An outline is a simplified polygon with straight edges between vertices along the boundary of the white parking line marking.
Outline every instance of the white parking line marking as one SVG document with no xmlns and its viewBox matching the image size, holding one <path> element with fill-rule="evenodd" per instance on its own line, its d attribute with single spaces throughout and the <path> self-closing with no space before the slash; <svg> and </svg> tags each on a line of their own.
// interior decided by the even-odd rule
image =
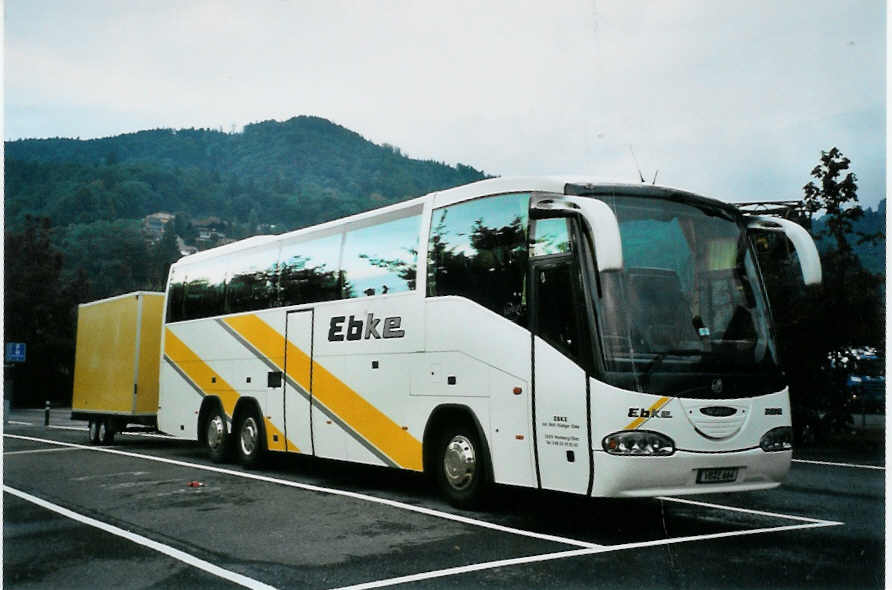
<svg viewBox="0 0 892 590">
<path fill-rule="evenodd" d="M 836 462 L 819 461 L 811 460 L 793 459 L 793 462 L 800 463 L 832 466 L 879 470 L 885 470 L 885 466 L 877 466 Z"/>
<path fill-rule="evenodd" d="M 366 590 L 425 580 L 498 568 L 612 552 L 633 549 L 740 536 L 834 526 L 845 524 L 826 521 L 812 523 L 717 533 L 702 535 L 638 542 L 587 549 L 581 549 L 537 555 L 526 557 L 486 562 L 444 569 L 341 587 L 333 590 Z"/>
<path fill-rule="evenodd" d="M 66 517 L 126 539 L 154 550 L 216 576 L 248 588 L 263 590 L 272 590 L 274 587 L 249 577 L 225 569 L 187 553 L 143 536 L 81 514 L 3 484 L 3 491 Z"/>
<path fill-rule="evenodd" d="M 4 437 L 88 450 L 132 457 L 250 479 L 312 491 L 326 493 L 376 503 L 469 525 L 532 538 L 586 548 L 600 548 L 605 546 L 579 540 L 509 527 L 446 512 L 359 493 L 281 479 L 248 472 L 244 472 L 218 467 L 102 447 L 96 447 L 19 435 L 3 434 Z"/>
<path fill-rule="evenodd" d="M 830 521 L 819 519 L 784 514 L 750 509 L 718 504 L 673 497 L 657 497 L 657 499 L 672 502 L 681 503 L 723 510 L 753 514 L 763 516 L 800 521 L 805 522 L 830 526 L 842 525 L 842 522 Z"/>
<path fill-rule="evenodd" d="M 4 451 L 3 454 L 4 456 L 11 455 L 15 455 L 37 453 L 42 453 L 72 451 L 76 451 L 81 449 L 67 448 L 52 448 L 48 449 L 35 449 L 15 451 Z"/>
<path fill-rule="evenodd" d="M 127 456 L 251 479 L 372 502 L 472 525 L 514 534 L 577 546 L 582 548 L 530 556 L 486 562 L 414 574 L 342 587 L 336 590 L 356 590 L 377 588 L 504 567 L 625 550 L 758 534 L 845 525 L 846 523 L 702 502 L 678 498 L 660 497 L 661 500 L 683 503 L 716 509 L 747 513 L 762 516 L 799 521 L 803 524 L 743 530 L 629 543 L 616 545 L 599 545 L 571 539 L 516 529 L 448 513 L 358 493 L 307 484 L 205 465 L 100 447 L 94 447 L 17 435 L 3 434 L 6 437 Z"/>
<path fill-rule="evenodd" d="M 24 425 L 31 426 L 32 424 L 33 423 L 27 422 L 23 422 L 19 421 L 9 420 L 8 422 L 9 424 Z"/>
</svg>

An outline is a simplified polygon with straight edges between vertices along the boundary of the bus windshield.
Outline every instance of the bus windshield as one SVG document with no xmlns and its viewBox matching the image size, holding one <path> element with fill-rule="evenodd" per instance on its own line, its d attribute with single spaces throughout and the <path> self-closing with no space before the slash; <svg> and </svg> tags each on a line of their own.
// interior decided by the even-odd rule
<svg viewBox="0 0 892 590">
<path fill-rule="evenodd" d="M 613 208 L 619 222 L 623 253 L 623 270 L 600 273 L 600 294 L 594 293 L 603 357 L 609 383 L 628 389 L 677 397 L 708 398 L 748 397 L 780 390 L 783 385 L 771 328 L 770 317 L 759 273 L 743 226 L 736 215 L 707 201 L 678 202 L 666 199 L 619 195 L 600 198 Z"/>
</svg>

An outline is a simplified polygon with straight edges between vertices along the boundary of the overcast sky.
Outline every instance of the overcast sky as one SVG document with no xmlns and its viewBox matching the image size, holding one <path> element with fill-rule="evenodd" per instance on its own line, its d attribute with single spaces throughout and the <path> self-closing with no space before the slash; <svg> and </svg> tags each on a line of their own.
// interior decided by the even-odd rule
<svg viewBox="0 0 892 590">
<path fill-rule="evenodd" d="M 378 143 L 394 144 L 411 157 L 466 163 L 496 176 L 574 173 L 637 181 L 635 156 L 649 182 L 659 169 L 658 182 L 731 201 L 798 199 L 822 150 L 838 147 L 852 160 L 862 202 L 871 207 L 885 196 L 886 132 L 886 4 L 881 0 L 779 1 L 657 0 L 413 2 L 274 0 L 247 2 L 199 1 L 63 1 L 5 0 L 5 139 L 58 136 L 92 138 L 158 127 L 207 127 L 239 130 L 245 123 L 310 114 L 330 119 Z"/>
</svg>

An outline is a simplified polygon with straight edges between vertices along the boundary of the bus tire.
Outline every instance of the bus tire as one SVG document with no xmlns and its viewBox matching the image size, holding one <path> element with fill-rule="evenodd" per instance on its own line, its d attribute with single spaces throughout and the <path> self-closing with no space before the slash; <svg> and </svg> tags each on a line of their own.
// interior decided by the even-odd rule
<svg viewBox="0 0 892 590">
<path fill-rule="evenodd" d="M 113 444 L 115 435 L 114 424 L 111 418 L 106 417 L 100 419 L 98 425 L 98 435 L 99 441 L 103 444 Z"/>
<path fill-rule="evenodd" d="M 91 444 L 99 444 L 100 440 L 99 429 L 99 421 L 95 419 L 90 419 L 88 423 L 88 439 Z"/>
<path fill-rule="evenodd" d="M 254 468 L 259 466 L 265 456 L 265 449 L 263 431 L 261 424 L 256 412 L 252 409 L 247 409 L 239 414 L 238 422 L 235 431 L 235 439 L 234 443 L 237 461 L 246 468 Z"/>
<path fill-rule="evenodd" d="M 227 430 L 227 424 L 226 417 L 222 410 L 218 406 L 211 409 L 208 414 L 204 427 L 204 442 L 210 458 L 214 463 L 222 463 L 229 460 L 231 453 L 231 438 Z"/>
<path fill-rule="evenodd" d="M 438 441 L 435 469 L 437 486 L 449 503 L 458 508 L 465 509 L 477 508 L 481 505 L 488 487 L 487 474 L 488 470 L 486 453 L 475 429 L 471 425 L 462 424 L 441 429 Z"/>
</svg>

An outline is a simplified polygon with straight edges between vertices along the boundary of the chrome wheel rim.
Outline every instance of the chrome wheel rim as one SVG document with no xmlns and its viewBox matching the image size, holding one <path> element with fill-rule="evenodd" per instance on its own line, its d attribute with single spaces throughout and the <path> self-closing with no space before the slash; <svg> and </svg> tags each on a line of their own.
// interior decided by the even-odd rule
<svg viewBox="0 0 892 590">
<path fill-rule="evenodd" d="M 105 420 L 99 422 L 98 429 L 98 438 L 100 442 L 105 442 L 107 435 L 107 426 Z"/>
<path fill-rule="evenodd" d="M 259 432 L 257 424 L 253 416 L 245 419 L 242 425 L 240 436 L 240 441 L 242 453 L 246 456 L 250 456 L 254 454 L 257 448 Z"/>
<path fill-rule="evenodd" d="M 89 437 L 91 441 L 97 441 L 99 437 L 99 427 L 97 421 L 91 421 L 89 425 Z"/>
<path fill-rule="evenodd" d="M 207 443 L 209 448 L 215 450 L 222 446 L 225 434 L 225 424 L 222 417 L 218 414 L 216 415 L 209 421 L 207 429 Z"/>
<path fill-rule="evenodd" d="M 455 490 L 460 491 L 468 488 L 473 481 L 476 468 L 476 460 L 474 447 L 469 439 L 462 435 L 456 435 L 448 443 L 445 450 L 443 467 L 447 483 Z"/>
</svg>

